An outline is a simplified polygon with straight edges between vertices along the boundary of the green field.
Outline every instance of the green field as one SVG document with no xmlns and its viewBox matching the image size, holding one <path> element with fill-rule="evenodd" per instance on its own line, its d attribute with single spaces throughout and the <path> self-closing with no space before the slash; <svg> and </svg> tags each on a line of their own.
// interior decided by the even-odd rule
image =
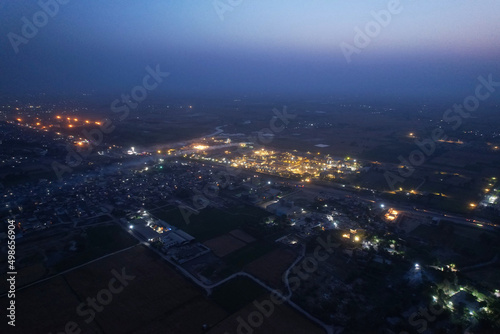
<svg viewBox="0 0 500 334">
<path fill-rule="evenodd" d="M 271 214 L 259 208 L 248 206 L 238 206 L 225 210 L 210 208 L 203 209 L 199 214 L 192 214 L 186 220 L 178 207 L 171 207 L 158 211 L 151 211 L 155 216 L 179 228 L 195 237 L 198 241 L 202 242 L 226 233 L 244 226 L 257 226 L 262 223 L 264 218 Z M 186 210 L 185 216 L 190 215 Z"/>
<path fill-rule="evenodd" d="M 212 292 L 211 299 L 214 301 L 226 311 L 230 313 L 236 312 L 242 308 L 247 304 L 257 299 L 266 293 L 266 290 L 250 279 L 245 277 L 237 277 L 218 287 Z"/>
<path fill-rule="evenodd" d="M 86 229 L 86 236 L 79 241 L 79 250 L 72 255 L 63 259 L 54 266 L 57 272 L 63 271 L 116 251 L 129 247 L 137 243 L 136 239 L 124 231 L 120 226 L 114 225 L 107 225 L 105 226 L 100 226 L 90 227 Z"/>
<path fill-rule="evenodd" d="M 482 230 L 472 227 L 461 226 L 454 224 L 444 228 L 425 225 L 421 225 L 411 232 L 411 235 L 421 238 L 429 242 L 431 246 L 452 250 L 455 254 L 453 259 L 440 259 L 443 260 L 452 261 L 459 266 L 468 266 L 490 260 L 494 256 L 495 252 L 499 252 L 497 237 L 494 233 Z"/>
</svg>

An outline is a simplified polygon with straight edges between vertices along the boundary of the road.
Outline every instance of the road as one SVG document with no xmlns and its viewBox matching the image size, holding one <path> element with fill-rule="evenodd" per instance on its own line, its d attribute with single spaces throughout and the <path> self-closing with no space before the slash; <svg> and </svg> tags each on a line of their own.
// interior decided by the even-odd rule
<svg viewBox="0 0 500 334">
<path fill-rule="evenodd" d="M 302 314 L 310 320 L 322 327 L 329 334 L 334 334 L 336 329 L 336 328 L 321 321 L 310 314 L 294 302 L 290 300 L 292 293 L 288 281 L 288 275 L 290 271 L 305 255 L 305 248 L 303 249 L 303 253 L 297 258 L 287 270 L 285 283 L 288 291 L 287 296 L 283 295 L 280 291 L 274 289 L 259 279 L 245 272 L 238 272 L 231 275 L 222 280 L 212 284 L 206 284 L 200 280 L 188 271 L 180 266 L 175 262 L 159 251 L 156 248 L 148 247 L 154 252 L 173 266 L 185 276 L 204 289 L 209 296 L 213 289 L 237 277 L 246 277 L 252 280 L 270 292 L 273 293 L 297 311 Z M 122 227 L 140 241 L 141 239 L 121 224 Z M 150 245 L 146 242 L 141 242 L 148 246 Z"/>
<path fill-rule="evenodd" d="M 323 186 L 315 184 L 304 184 L 301 182 L 291 181 L 288 183 L 299 185 L 304 185 L 303 191 L 306 191 L 312 194 L 319 194 L 320 192 L 337 195 L 343 197 L 350 196 L 354 196 L 358 199 L 366 202 L 370 202 L 377 205 L 384 204 L 387 208 L 391 207 L 401 212 L 406 212 L 407 214 L 420 215 L 426 216 L 431 218 L 436 217 L 454 222 L 454 223 L 476 228 L 494 231 L 500 229 L 499 225 L 487 221 L 468 218 L 442 211 L 422 209 L 420 208 L 415 208 L 411 205 L 407 204 L 395 203 L 386 200 L 376 199 L 374 195 L 372 196 L 361 195 L 354 193 L 350 190 L 343 190 L 327 186 Z"/>
</svg>

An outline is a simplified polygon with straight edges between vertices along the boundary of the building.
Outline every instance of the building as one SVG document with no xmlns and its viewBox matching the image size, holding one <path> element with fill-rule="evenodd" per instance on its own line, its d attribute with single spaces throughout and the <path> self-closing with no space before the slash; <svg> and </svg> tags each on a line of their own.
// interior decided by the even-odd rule
<svg viewBox="0 0 500 334">
<path fill-rule="evenodd" d="M 142 224 L 137 224 L 139 225 L 134 225 L 133 229 L 134 233 L 136 233 L 142 238 L 147 241 L 152 242 L 154 242 L 160 240 L 161 235 L 151 228 L 147 226 Z"/>
</svg>

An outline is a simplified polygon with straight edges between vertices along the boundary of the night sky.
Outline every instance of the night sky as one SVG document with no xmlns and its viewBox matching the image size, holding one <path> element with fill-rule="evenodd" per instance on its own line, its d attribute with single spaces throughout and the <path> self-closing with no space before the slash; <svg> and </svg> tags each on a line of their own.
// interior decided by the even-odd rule
<svg viewBox="0 0 500 334">
<path fill-rule="evenodd" d="M 232 10 L 218 13 L 212 0 L 100 0 L 70 1 L 60 7 L 57 13 L 25 44 L 20 44 L 16 53 L 8 37 L 10 32 L 22 37 L 23 15 L 31 21 L 40 8 L 36 1 L 20 1 L 0 0 L 0 91 L 2 95 L 39 92 L 71 94 L 82 93 L 112 94 L 129 90 L 140 82 L 148 65 L 154 68 L 158 63 L 162 70 L 170 72 L 170 76 L 158 89 L 158 93 L 202 95 L 262 93 L 267 94 L 379 96 L 411 97 L 420 96 L 448 96 L 468 94 L 475 88 L 477 76 L 491 74 L 500 80 L 500 0 L 439 0 L 401 1 L 398 14 L 393 14 L 389 24 L 372 38 L 370 44 L 352 56 L 349 64 L 339 46 L 343 42 L 354 46 L 355 28 L 365 29 L 367 23 L 374 20 L 371 12 L 387 9 L 390 1 L 366 0 L 243 0 L 220 0 L 218 5 L 236 4 Z"/>
</svg>

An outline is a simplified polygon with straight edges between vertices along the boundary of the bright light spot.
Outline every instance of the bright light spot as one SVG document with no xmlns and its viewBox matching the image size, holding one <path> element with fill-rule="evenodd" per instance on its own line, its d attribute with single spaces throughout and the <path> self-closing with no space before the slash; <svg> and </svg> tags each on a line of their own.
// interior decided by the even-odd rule
<svg viewBox="0 0 500 334">
<path fill-rule="evenodd" d="M 420 266 L 417 262 L 415 265 L 415 270 L 420 270 Z"/>
<path fill-rule="evenodd" d="M 385 205 L 384 204 L 380 204 L 381 209 L 382 208 L 385 208 Z"/>
<path fill-rule="evenodd" d="M 361 241 L 360 240 L 359 236 L 355 236 L 354 240 L 357 242 Z"/>
<path fill-rule="evenodd" d="M 129 229 L 133 229 L 133 227 L 135 226 L 131 225 L 130 224 Z"/>
</svg>

